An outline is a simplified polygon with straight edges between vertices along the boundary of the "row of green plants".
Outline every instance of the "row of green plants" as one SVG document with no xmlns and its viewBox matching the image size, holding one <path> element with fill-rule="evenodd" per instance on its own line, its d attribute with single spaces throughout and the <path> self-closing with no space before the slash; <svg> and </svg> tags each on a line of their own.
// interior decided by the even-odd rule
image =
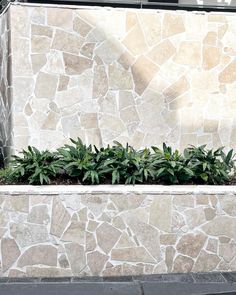
<svg viewBox="0 0 236 295">
<path fill-rule="evenodd" d="M 231 181 L 232 176 L 234 175 L 235 165 L 233 150 L 225 153 L 223 147 L 216 150 L 209 150 L 204 146 L 197 147 L 193 146 L 186 148 L 182 154 L 178 150 L 174 150 L 164 143 L 162 148 L 154 147 L 137 150 L 127 144 L 126 147 L 115 141 L 113 146 L 98 148 L 95 146 L 86 146 L 80 139 L 76 140 L 71 140 L 71 145 L 65 145 L 54 152 L 48 151 L 39 151 L 37 148 L 29 146 L 27 150 L 23 150 L 20 156 L 13 156 L 8 167 L 0 171 L 0 183 L 9 184 L 27 183 L 32 184 L 48 184 L 67 180 L 73 183 L 84 184 L 149 184 L 224 184 Z"/>
</svg>

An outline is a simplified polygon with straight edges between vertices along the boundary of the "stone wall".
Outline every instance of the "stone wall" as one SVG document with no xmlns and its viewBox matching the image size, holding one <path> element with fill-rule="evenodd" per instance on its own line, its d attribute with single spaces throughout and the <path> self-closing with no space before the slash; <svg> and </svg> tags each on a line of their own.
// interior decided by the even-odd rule
<svg viewBox="0 0 236 295">
<path fill-rule="evenodd" d="M 92 276 L 112 276 L 169 273 L 227 271 L 236 271 L 236 199 L 234 187 L 198 187 L 126 186 L 107 186 L 91 187 L 82 186 L 48 187 L 13 186 L 0 188 L 1 217 L 0 222 L 1 248 L 1 276 L 11 277 Z"/>
<path fill-rule="evenodd" d="M 4 161 L 5 161 L 12 143 L 11 125 L 11 79 L 10 46 L 10 33 L 9 14 L 9 10 L 0 15 L 0 169 Z"/>
<path fill-rule="evenodd" d="M 105 145 L 115 140 L 124 143 L 128 142 L 138 148 L 155 144 L 160 145 L 163 141 L 177 148 L 182 148 L 190 144 L 198 145 L 206 144 L 210 147 L 226 146 L 236 148 L 236 73 L 236 63 L 235 59 L 236 49 L 236 14 L 197 13 L 178 11 L 165 11 L 95 8 L 90 10 L 83 8 L 74 9 L 38 7 L 19 5 L 11 5 L 14 90 L 14 145 L 16 149 L 24 148 L 29 144 L 42 148 L 55 148 L 68 141 L 69 137 L 75 138 L 79 136 L 87 143 L 94 143 L 98 145 Z"/>
</svg>

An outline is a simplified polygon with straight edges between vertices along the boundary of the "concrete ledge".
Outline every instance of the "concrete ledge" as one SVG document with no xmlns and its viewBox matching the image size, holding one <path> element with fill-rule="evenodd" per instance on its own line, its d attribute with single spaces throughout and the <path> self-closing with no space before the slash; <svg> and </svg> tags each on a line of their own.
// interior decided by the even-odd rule
<svg viewBox="0 0 236 295">
<path fill-rule="evenodd" d="M 81 186 L 0 186 L 0 229 L 2 262 L 1 277 L 87 277 L 91 276 L 106 277 L 134 276 L 169 273 L 231 272 L 236 270 L 236 187 L 232 186 L 158 186 L 154 185 L 120 186 L 103 185 L 99 186 Z"/>
<path fill-rule="evenodd" d="M 169 194 L 200 194 L 215 195 L 236 194 L 236 186 L 227 186 L 195 185 L 170 185 L 172 186 L 157 185 L 93 185 L 86 186 L 80 185 L 46 185 L 42 186 L 24 185 L 0 185 L 0 193 L 3 194 L 30 194 L 34 195 L 37 194 L 47 194 L 51 195 L 60 193 L 64 194 L 81 193 L 91 193 L 95 194 L 106 193 L 112 194 L 123 193 L 154 194 L 158 195 Z"/>
</svg>

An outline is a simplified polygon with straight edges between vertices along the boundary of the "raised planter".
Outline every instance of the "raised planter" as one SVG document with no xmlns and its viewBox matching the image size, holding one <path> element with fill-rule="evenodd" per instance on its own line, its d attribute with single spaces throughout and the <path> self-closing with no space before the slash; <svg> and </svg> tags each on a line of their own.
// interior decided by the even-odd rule
<svg viewBox="0 0 236 295">
<path fill-rule="evenodd" d="M 100 186 L 0 186 L 0 194 L 1 208 L 0 223 L 2 266 L 1 276 L 10 277 L 26 276 L 31 277 L 85 276 L 97 275 L 101 276 L 136 275 L 140 274 L 227 271 L 236 271 L 236 187 L 232 186 L 106 186 Z"/>
</svg>

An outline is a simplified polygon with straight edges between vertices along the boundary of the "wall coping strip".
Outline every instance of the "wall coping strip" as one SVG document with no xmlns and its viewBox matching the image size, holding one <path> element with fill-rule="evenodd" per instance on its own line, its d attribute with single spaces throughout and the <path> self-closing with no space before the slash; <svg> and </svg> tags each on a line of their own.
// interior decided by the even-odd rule
<svg viewBox="0 0 236 295">
<path fill-rule="evenodd" d="M 156 195 L 171 194 L 180 194 L 178 195 L 187 194 L 202 194 L 213 195 L 236 194 L 236 186 L 229 186 L 191 185 L 175 185 L 171 186 L 157 185 L 134 185 L 136 186 L 128 185 L 91 185 L 87 186 L 79 185 L 46 185 L 42 186 L 22 185 L 0 185 L 0 194 L 12 194 L 16 194 L 37 195 L 41 195 L 48 194 L 46 195 L 69 194 L 126 194 L 130 193 L 145 194 L 152 194 Z"/>
<path fill-rule="evenodd" d="M 77 10 L 75 9 L 96 10 L 105 10 L 103 9 L 112 10 L 127 10 L 125 9 L 136 10 L 140 8 L 128 8 L 116 7 L 116 8 L 108 6 L 96 6 L 76 5 L 56 4 L 35 3 L 12 2 L 8 4 L 10 5 L 19 6 L 33 7 L 58 8 L 62 8 L 72 9 Z M 231 12 L 225 12 L 219 11 L 221 12 L 213 11 L 209 12 L 205 11 L 194 11 L 178 10 L 179 13 L 184 13 L 201 14 L 214 14 L 221 15 L 234 16 L 235 18 L 235 13 Z M 169 10 L 159 9 L 155 9 L 157 13 L 163 13 L 163 11 L 170 12 Z M 143 9 L 143 11 L 149 11 L 154 9 Z M 175 11 L 177 10 L 172 10 Z"/>
</svg>

